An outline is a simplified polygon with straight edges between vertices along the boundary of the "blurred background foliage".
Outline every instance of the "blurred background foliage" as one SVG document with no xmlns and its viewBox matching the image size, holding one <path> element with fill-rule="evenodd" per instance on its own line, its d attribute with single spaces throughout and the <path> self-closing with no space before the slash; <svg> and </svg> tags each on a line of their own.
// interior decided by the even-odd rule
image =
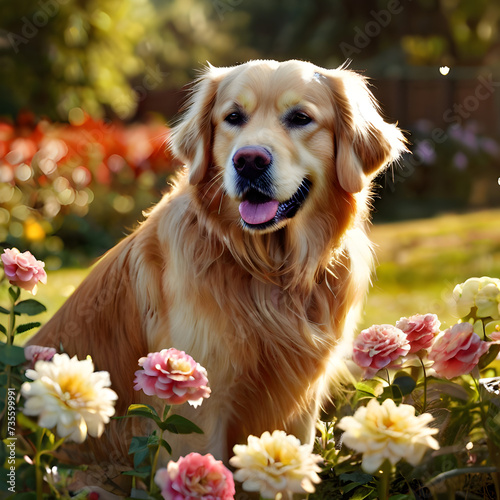
<svg viewBox="0 0 500 500">
<path fill-rule="evenodd" d="M 408 131 L 413 154 L 380 179 L 379 198 L 376 202 L 378 220 L 434 215 L 444 211 L 499 206 L 500 139 L 500 3 L 487 0 L 370 0 L 355 2 L 332 0 L 41 0 L 0 0 L 0 241 L 34 250 L 39 258 L 52 257 L 48 267 L 79 263 L 103 253 L 141 219 L 141 212 L 159 199 L 177 165 L 164 148 L 169 126 L 185 96 L 183 88 L 209 60 L 213 65 L 232 65 L 252 58 L 305 59 L 325 67 L 335 67 L 350 59 L 350 67 L 364 72 L 374 82 L 374 94 L 381 100 L 389 118 Z M 481 78 L 487 78 L 478 99 Z"/>
</svg>

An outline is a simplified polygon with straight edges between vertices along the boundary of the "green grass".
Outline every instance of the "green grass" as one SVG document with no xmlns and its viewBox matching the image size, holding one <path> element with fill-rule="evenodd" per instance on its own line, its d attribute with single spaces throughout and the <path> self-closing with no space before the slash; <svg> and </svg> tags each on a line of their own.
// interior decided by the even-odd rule
<svg viewBox="0 0 500 500">
<path fill-rule="evenodd" d="M 62 270 L 48 272 L 47 285 L 39 284 L 37 294 L 34 298 L 46 306 L 47 311 L 30 319 L 23 317 L 21 321 L 18 320 L 17 324 L 30 322 L 30 320 L 40 322 L 43 324 L 47 322 L 77 287 L 88 273 L 88 269 L 64 269 Z M 32 331 L 16 336 L 16 344 L 24 344 L 29 337 L 34 334 L 34 329 Z M 8 303 L 7 287 L 3 287 L 0 291 L 0 304 L 7 307 Z M 29 293 L 22 291 L 21 299 L 27 299 L 32 297 Z"/>
<path fill-rule="evenodd" d="M 379 225 L 373 227 L 371 237 L 376 246 L 377 266 L 372 289 L 369 294 L 362 323 L 362 327 L 384 323 L 394 324 L 400 317 L 414 314 L 432 312 L 437 314 L 443 323 L 453 323 L 456 319 L 453 308 L 452 292 L 455 285 L 473 276 L 500 277 L 500 210 L 489 210 L 461 215 L 449 214 L 430 219 Z"/>
<path fill-rule="evenodd" d="M 377 225 L 372 228 L 371 237 L 376 246 L 377 266 L 372 288 L 368 296 L 361 325 L 363 328 L 373 324 L 394 323 L 401 317 L 419 313 L 435 312 L 444 324 L 454 323 L 452 293 L 454 286 L 470 277 L 488 275 L 494 277 L 500 277 L 500 210 L 489 210 L 462 215 L 445 215 L 430 219 Z M 48 285 L 40 285 L 37 299 L 47 306 L 47 312 L 39 316 L 38 321 L 46 322 L 62 304 L 88 273 L 88 269 L 66 269 L 48 273 Z M 0 302 L 5 304 L 6 294 L 3 289 Z"/>
</svg>

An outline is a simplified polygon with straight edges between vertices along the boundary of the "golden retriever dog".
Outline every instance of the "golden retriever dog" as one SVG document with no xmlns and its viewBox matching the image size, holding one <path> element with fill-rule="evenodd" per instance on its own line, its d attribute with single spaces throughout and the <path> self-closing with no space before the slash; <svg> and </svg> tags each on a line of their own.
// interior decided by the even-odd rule
<svg viewBox="0 0 500 500">
<path fill-rule="evenodd" d="M 362 75 L 346 69 L 325 70 L 310 63 L 293 60 L 285 62 L 259 60 L 228 68 L 208 67 L 194 84 L 185 114 L 171 132 L 171 148 L 185 164 L 169 191 L 147 216 L 143 223 L 101 259 L 88 277 L 30 343 L 62 348 L 81 359 L 90 354 L 98 370 L 109 370 L 113 388 L 118 394 L 117 415 L 124 414 L 130 403 L 146 402 L 162 408 L 162 402 L 132 390 L 139 357 L 171 346 L 186 352 L 207 369 L 212 395 L 197 409 L 185 404 L 174 409 L 203 428 L 204 435 L 166 436 L 176 457 L 195 450 L 228 461 L 234 444 L 246 442 L 247 435 L 282 429 L 311 444 L 319 408 L 350 347 L 356 322 L 370 280 L 371 250 L 366 234 L 371 183 L 374 177 L 405 150 L 403 135 L 397 127 L 384 121 Z M 83 446 L 93 461 L 105 460 L 112 453 L 126 457 L 131 435 L 138 430 L 129 420 L 112 421 L 101 439 L 89 439 Z"/>
</svg>

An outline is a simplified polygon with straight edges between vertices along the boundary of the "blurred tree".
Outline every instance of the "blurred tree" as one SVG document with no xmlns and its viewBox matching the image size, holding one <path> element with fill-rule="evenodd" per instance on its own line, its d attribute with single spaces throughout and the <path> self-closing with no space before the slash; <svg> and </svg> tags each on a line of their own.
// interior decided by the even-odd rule
<svg viewBox="0 0 500 500">
<path fill-rule="evenodd" d="M 500 14 L 500 3 L 483 0 L 367 0 L 361 2 L 346 2 L 339 0 L 319 0 L 312 2 L 301 0 L 279 0 L 271 3 L 266 0 L 254 0 L 250 2 L 244 1 L 236 8 L 248 14 L 248 25 L 244 33 L 243 43 L 256 48 L 261 56 L 285 59 L 292 57 L 310 59 L 319 64 L 332 67 L 351 58 L 357 67 L 357 62 L 371 60 L 373 68 L 379 69 L 391 64 L 423 64 L 473 65 L 491 62 L 494 57 L 499 58 L 500 34 L 499 28 Z"/>
<path fill-rule="evenodd" d="M 48 115 L 53 118 L 67 119 L 69 110 L 79 106 L 94 116 L 102 115 L 106 106 L 122 118 L 126 118 L 129 110 L 133 110 L 134 96 L 127 79 L 146 70 L 148 63 L 147 36 L 150 31 L 157 29 L 157 20 L 154 9 L 147 0 L 20 0 L 14 2 L 2 1 L 2 30 L 0 34 L 0 80 L 2 84 L 2 109 L 8 101 L 12 110 L 27 106 L 34 112 Z"/>
<path fill-rule="evenodd" d="M 16 115 L 22 107 L 53 119 L 66 120 L 71 109 L 80 107 L 95 118 L 111 114 L 125 120 L 133 116 L 138 103 L 148 92 L 161 87 L 180 87 L 192 77 L 191 68 L 198 68 L 208 60 L 219 63 L 225 59 L 220 55 L 231 53 L 232 42 L 229 33 L 234 26 L 241 26 L 241 17 L 236 14 L 223 23 L 212 3 L 204 0 L 160 1 L 155 5 L 152 0 L 19 0 L 15 1 L 0 0 L 0 115 Z"/>
<path fill-rule="evenodd" d="M 112 114 L 121 118 L 133 117 L 138 103 L 150 92 L 162 88 L 179 88 L 192 78 L 194 71 L 209 61 L 216 65 L 234 64 L 255 57 L 283 59 L 294 58 L 308 59 L 323 66 L 334 67 L 351 58 L 353 68 L 363 67 L 373 76 L 397 74 L 404 65 L 467 65 L 491 63 L 499 58 L 500 38 L 499 34 L 500 4 L 489 0 L 365 0 L 361 2 L 347 2 L 339 0 L 251 0 L 15 0 L 0 0 L 0 114 L 15 114 L 23 107 L 55 119 L 67 120 L 69 109 L 80 107 L 95 117 Z"/>
</svg>

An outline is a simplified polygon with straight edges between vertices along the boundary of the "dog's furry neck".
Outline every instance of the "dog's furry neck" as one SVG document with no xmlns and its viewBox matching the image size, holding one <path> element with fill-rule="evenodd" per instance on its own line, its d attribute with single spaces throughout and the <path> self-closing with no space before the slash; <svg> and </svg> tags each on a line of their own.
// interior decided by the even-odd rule
<svg viewBox="0 0 500 500">
<path fill-rule="evenodd" d="M 326 273 L 331 273 L 336 261 L 344 250 L 344 234 L 350 229 L 364 223 L 365 214 L 358 214 L 350 205 L 357 205 L 356 197 L 346 192 L 340 197 L 333 194 L 323 201 L 323 205 L 316 207 L 315 212 L 301 222 L 299 215 L 285 227 L 269 233 L 260 233 L 247 231 L 232 217 L 225 218 L 226 201 L 221 191 L 213 195 L 211 180 L 195 187 L 188 188 L 185 173 L 181 173 L 176 181 L 174 191 L 186 190 L 192 201 L 186 208 L 185 216 L 194 220 L 188 225 L 196 225 L 201 240 L 210 242 L 209 248 L 213 251 L 212 258 L 219 258 L 228 251 L 233 260 L 255 278 L 265 283 L 271 283 L 283 289 L 309 294 L 313 283 L 323 281 Z M 201 272 L 207 264 L 204 259 L 199 263 Z"/>
</svg>

